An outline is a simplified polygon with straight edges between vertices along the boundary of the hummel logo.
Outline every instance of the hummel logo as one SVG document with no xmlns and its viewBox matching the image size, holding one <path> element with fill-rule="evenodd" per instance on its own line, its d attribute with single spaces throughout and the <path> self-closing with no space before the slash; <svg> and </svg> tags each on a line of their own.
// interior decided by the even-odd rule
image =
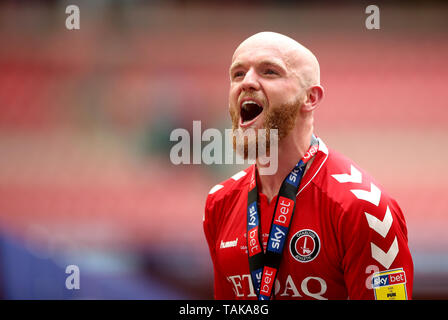
<svg viewBox="0 0 448 320">
<path fill-rule="evenodd" d="M 227 248 L 236 247 L 237 246 L 238 238 L 234 239 L 236 240 L 231 241 L 227 241 L 225 242 L 221 240 L 220 248 L 222 248 L 220 249 Z"/>
</svg>

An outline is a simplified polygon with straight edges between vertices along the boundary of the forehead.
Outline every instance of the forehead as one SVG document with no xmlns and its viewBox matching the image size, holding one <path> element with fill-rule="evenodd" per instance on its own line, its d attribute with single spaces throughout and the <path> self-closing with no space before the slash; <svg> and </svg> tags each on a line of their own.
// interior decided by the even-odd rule
<svg viewBox="0 0 448 320">
<path fill-rule="evenodd" d="M 287 50 L 283 50 L 278 46 L 270 44 L 258 43 L 245 43 L 243 42 L 236 50 L 232 58 L 230 69 L 243 65 L 248 65 L 264 63 L 270 63 L 278 65 L 283 68 L 287 69 L 291 66 L 292 62 L 291 53 Z"/>
</svg>

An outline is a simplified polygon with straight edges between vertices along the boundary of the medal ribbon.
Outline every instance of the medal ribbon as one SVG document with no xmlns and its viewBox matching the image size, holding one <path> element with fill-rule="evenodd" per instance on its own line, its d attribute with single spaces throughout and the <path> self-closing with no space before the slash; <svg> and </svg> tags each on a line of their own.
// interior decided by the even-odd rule
<svg viewBox="0 0 448 320">
<path fill-rule="evenodd" d="M 318 149 L 318 142 L 313 134 L 310 147 L 302 158 L 284 180 L 280 188 L 275 206 L 274 213 L 270 229 L 266 252 L 264 252 L 262 245 L 262 237 L 260 229 L 261 220 L 259 215 L 258 192 L 255 169 L 249 187 L 247 209 L 247 242 L 249 265 L 252 283 L 259 300 L 270 300 L 273 293 L 272 289 L 280 266 L 285 242 L 288 235 L 289 228 L 295 211 L 296 197 L 307 163 L 316 153 Z"/>
</svg>

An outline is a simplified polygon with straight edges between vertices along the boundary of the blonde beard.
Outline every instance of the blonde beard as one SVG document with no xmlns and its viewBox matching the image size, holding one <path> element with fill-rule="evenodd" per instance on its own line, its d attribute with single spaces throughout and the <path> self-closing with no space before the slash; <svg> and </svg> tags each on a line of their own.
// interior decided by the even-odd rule
<svg viewBox="0 0 448 320">
<path fill-rule="evenodd" d="M 271 145 L 271 135 L 276 134 L 271 131 L 271 129 L 277 129 L 277 137 L 279 142 L 289 134 L 295 126 L 297 115 L 302 105 L 301 99 L 298 99 L 292 103 L 283 105 L 279 107 L 266 110 L 265 118 L 262 129 L 266 129 L 266 134 L 258 134 L 258 129 L 255 129 L 247 134 L 246 129 L 239 128 L 239 121 L 240 115 L 234 107 L 229 110 L 232 121 L 233 137 L 233 148 L 235 152 L 246 160 L 256 160 L 252 157 L 258 158 L 264 156 L 269 156 Z M 237 148 L 237 141 L 244 141 L 244 148 Z M 249 146 L 255 146 L 256 151 L 251 153 Z M 265 145 L 265 154 L 263 151 Z"/>
</svg>

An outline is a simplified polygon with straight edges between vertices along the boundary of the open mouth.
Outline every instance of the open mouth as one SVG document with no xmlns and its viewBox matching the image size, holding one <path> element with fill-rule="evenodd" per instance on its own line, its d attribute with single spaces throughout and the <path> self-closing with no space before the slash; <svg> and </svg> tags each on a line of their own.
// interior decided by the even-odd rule
<svg viewBox="0 0 448 320">
<path fill-rule="evenodd" d="M 248 125 L 254 122 L 255 119 L 262 113 L 263 109 L 263 107 L 254 101 L 252 100 L 247 100 L 242 103 L 241 106 L 240 112 L 241 124 L 245 124 Z"/>
</svg>

